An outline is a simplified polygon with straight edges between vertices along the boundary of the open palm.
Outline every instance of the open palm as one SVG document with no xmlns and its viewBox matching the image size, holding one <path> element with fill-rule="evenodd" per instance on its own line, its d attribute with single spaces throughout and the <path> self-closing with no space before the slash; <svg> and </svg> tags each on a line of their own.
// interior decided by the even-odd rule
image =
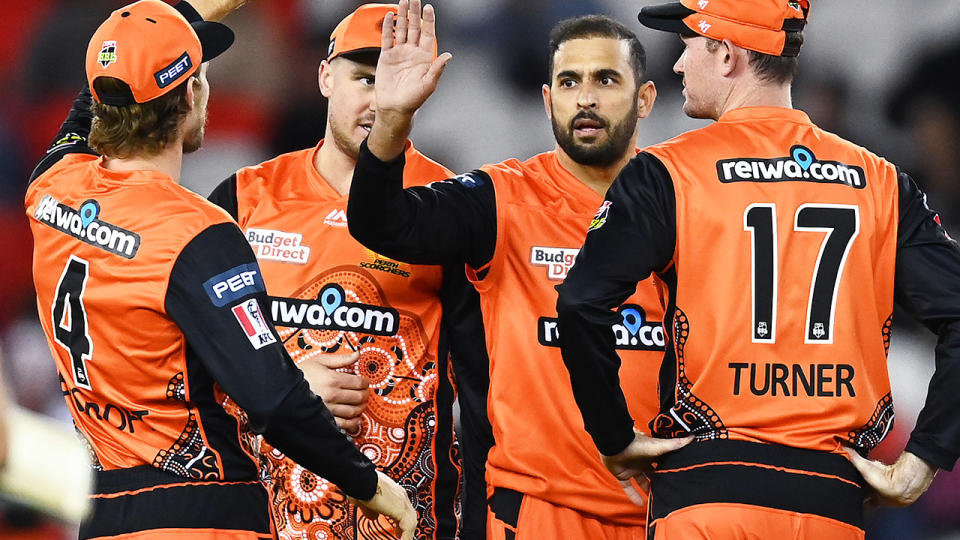
<svg viewBox="0 0 960 540">
<path fill-rule="evenodd" d="M 396 17 L 391 12 L 386 16 L 383 27 L 381 52 L 376 73 L 376 99 L 379 110 L 413 114 L 435 90 L 444 67 L 452 57 L 448 52 L 436 57 L 435 11 L 431 5 L 424 6 L 422 14 L 420 0 L 400 0 Z"/>
</svg>

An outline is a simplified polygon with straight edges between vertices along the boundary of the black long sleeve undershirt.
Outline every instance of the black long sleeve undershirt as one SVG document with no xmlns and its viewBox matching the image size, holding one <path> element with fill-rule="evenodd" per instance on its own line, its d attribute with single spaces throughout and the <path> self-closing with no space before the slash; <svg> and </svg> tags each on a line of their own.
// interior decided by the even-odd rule
<svg viewBox="0 0 960 540">
<path fill-rule="evenodd" d="M 349 495 L 361 499 L 369 499 L 374 495 L 377 483 L 375 467 L 337 428 L 330 412 L 310 389 L 301 372 L 287 354 L 280 341 L 254 349 L 230 308 L 254 297 L 262 310 L 269 309 L 269 301 L 264 290 L 248 295 L 218 308 L 209 298 L 203 284 L 210 278 L 244 265 L 256 265 L 255 256 L 239 229 L 232 222 L 212 226 L 198 235 L 182 250 L 171 273 L 165 304 L 166 310 L 183 332 L 195 356 L 230 397 L 247 413 L 251 428 L 264 436 L 267 441 L 303 466 L 332 481 Z"/>
<path fill-rule="evenodd" d="M 493 184 L 488 175 L 481 171 L 419 187 L 403 188 L 403 171 L 405 159 L 403 154 L 388 162 L 381 161 L 371 153 L 365 141 L 361 146 L 350 189 L 347 213 L 349 231 L 354 238 L 366 247 L 391 258 L 414 264 L 466 264 L 479 269 L 492 259 L 496 243 L 496 205 Z"/>
</svg>

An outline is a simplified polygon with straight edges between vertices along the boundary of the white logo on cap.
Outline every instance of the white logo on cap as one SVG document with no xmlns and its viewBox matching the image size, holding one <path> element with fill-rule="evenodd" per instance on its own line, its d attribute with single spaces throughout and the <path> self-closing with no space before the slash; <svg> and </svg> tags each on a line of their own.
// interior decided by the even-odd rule
<svg viewBox="0 0 960 540">
<path fill-rule="evenodd" d="M 97 58 L 98 63 L 104 68 L 113 63 L 116 62 L 117 58 L 116 52 L 117 46 L 116 41 L 110 40 L 112 41 L 104 41 Z"/>
<path fill-rule="evenodd" d="M 709 0 L 699 0 L 698 5 L 701 10 L 704 10 L 709 3 Z"/>
<path fill-rule="evenodd" d="M 699 22 L 698 26 L 700 29 L 702 33 L 707 33 L 711 27 L 712 25 L 701 19 Z"/>
</svg>

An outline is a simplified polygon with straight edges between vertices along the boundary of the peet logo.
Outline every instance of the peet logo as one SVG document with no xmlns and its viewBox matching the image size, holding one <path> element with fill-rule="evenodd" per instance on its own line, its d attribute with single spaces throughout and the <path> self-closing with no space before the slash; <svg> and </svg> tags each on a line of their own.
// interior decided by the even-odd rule
<svg viewBox="0 0 960 540">
<path fill-rule="evenodd" d="M 33 215 L 35 219 L 63 233 L 93 246 L 128 259 L 134 258 L 138 252 L 141 238 L 138 234 L 98 219 L 100 211 L 99 203 L 93 199 L 87 200 L 76 210 L 61 203 L 51 195 L 44 195 Z"/>
<path fill-rule="evenodd" d="M 221 307 L 248 295 L 258 292 L 265 292 L 265 286 L 258 267 L 254 262 L 238 266 L 214 276 L 203 283 L 204 289 L 215 306 Z"/>
<path fill-rule="evenodd" d="M 275 325 L 296 328 L 348 331 L 377 335 L 394 335 L 399 330 L 399 313 L 393 308 L 346 302 L 346 296 L 342 287 L 336 284 L 329 284 L 323 287 L 315 300 L 308 300 L 289 298 L 271 297 L 271 317 Z"/>
<path fill-rule="evenodd" d="M 568 248 L 559 248 L 534 246 L 531 250 L 531 255 L 530 262 L 536 266 L 543 266 L 547 267 L 547 274 L 550 279 L 559 280 L 564 280 L 573 264 L 580 249 Z"/>
<path fill-rule="evenodd" d="M 187 52 L 185 52 L 172 63 L 154 74 L 155 80 L 159 88 L 165 88 L 188 72 L 193 66 L 192 62 Z"/>
<path fill-rule="evenodd" d="M 292 233 L 276 230 L 249 228 L 246 232 L 246 236 L 258 259 L 276 261 L 297 264 L 306 264 L 310 256 L 310 247 L 302 245 L 302 234 Z"/>
<path fill-rule="evenodd" d="M 665 347 L 665 336 L 661 322 L 653 322 L 647 321 L 645 312 L 640 306 L 633 304 L 623 304 L 618 311 L 621 317 L 621 322 L 611 325 L 615 338 L 615 348 L 621 350 L 663 351 Z M 540 317 L 538 321 L 538 340 L 541 345 L 551 347 L 559 347 L 559 332 L 556 318 Z"/>
<path fill-rule="evenodd" d="M 816 158 L 812 151 L 802 145 L 794 145 L 790 150 L 790 157 L 766 159 L 738 158 L 717 161 L 716 166 L 719 180 L 724 183 L 741 182 L 775 182 L 796 181 L 839 184 L 847 185 L 859 189 L 865 188 L 866 184 L 865 174 L 862 168 L 835 161 L 821 161 Z"/>
</svg>

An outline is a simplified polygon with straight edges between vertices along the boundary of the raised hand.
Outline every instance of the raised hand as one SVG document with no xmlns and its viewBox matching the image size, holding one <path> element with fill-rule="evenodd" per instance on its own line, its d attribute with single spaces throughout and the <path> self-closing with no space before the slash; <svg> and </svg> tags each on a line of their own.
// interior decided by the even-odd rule
<svg viewBox="0 0 960 540">
<path fill-rule="evenodd" d="M 436 57 L 435 11 L 431 5 L 424 7 L 421 17 L 420 0 L 400 0 L 396 19 L 391 12 L 383 19 L 382 46 L 376 73 L 376 94 L 377 108 L 376 117 L 368 141 L 369 150 L 381 160 L 393 159 L 402 152 L 411 129 L 413 116 L 416 111 L 434 91 L 445 66 L 453 56 L 447 52 Z"/>
<path fill-rule="evenodd" d="M 868 485 L 864 487 L 872 492 L 881 503 L 893 506 L 907 506 L 916 501 L 930 486 L 938 469 L 910 452 L 903 452 L 894 465 L 887 465 L 880 462 L 866 459 L 850 448 L 845 448 L 852 463 L 859 471 Z"/>
<path fill-rule="evenodd" d="M 376 74 L 376 94 L 378 114 L 382 111 L 392 111 L 412 115 L 435 90 L 445 65 L 452 57 L 449 52 L 436 57 L 435 11 L 431 5 L 425 5 L 421 16 L 420 0 L 400 0 L 394 28 L 394 13 L 388 13 L 384 20 L 381 51 Z"/>
<path fill-rule="evenodd" d="M 231 12 L 246 4 L 248 0 L 190 0 L 190 3 L 206 21 L 220 21 Z"/>
<path fill-rule="evenodd" d="M 693 441 L 693 437 L 670 439 L 664 439 L 647 436 L 641 431 L 635 430 L 635 437 L 625 449 L 616 455 L 602 457 L 604 464 L 616 478 L 630 499 L 638 505 L 643 505 L 644 501 L 643 496 L 630 480 L 635 480 L 641 487 L 641 491 L 646 491 L 650 485 L 647 476 L 651 471 L 651 464 L 656 458 L 668 453 L 679 449 Z"/>
</svg>

